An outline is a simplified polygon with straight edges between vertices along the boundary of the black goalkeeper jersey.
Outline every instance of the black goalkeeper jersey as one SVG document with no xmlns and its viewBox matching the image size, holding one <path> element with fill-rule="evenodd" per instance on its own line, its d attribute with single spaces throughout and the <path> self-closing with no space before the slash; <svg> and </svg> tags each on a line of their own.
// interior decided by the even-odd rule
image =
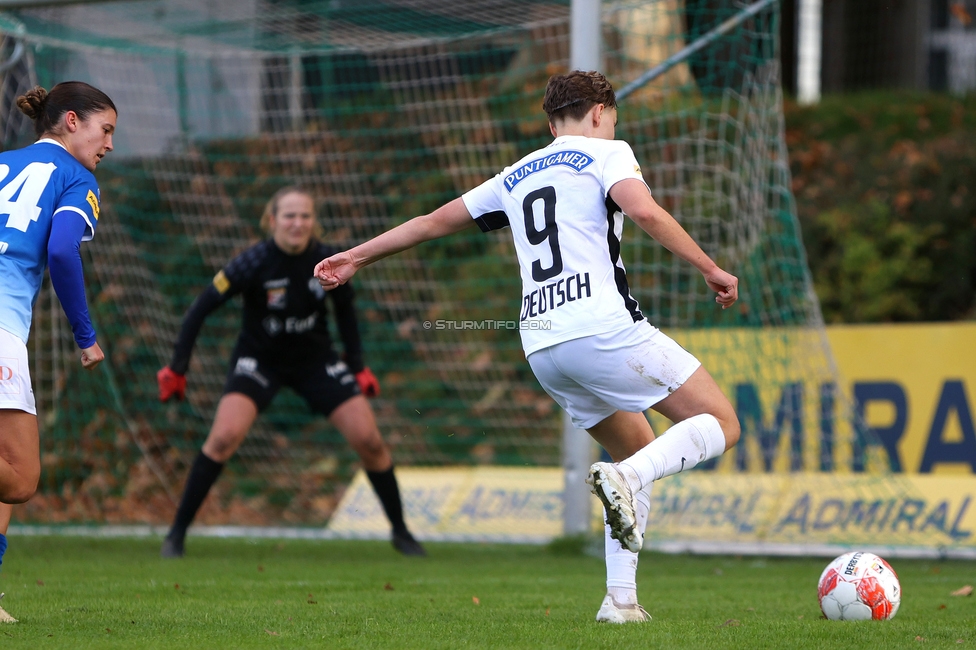
<svg viewBox="0 0 976 650">
<path fill-rule="evenodd" d="M 363 369 L 361 345 L 353 301 L 354 297 L 352 286 L 348 283 L 326 292 L 313 276 L 314 267 L 320 261 L 336 253 L 336 249 L 314 240 L 305 251 L 297 255 L 285 254 L 270 238 L 249 248 L 228 263 L 214 278 L 211 284 L 195 301 L 186 314 L 175 346 L 170 368 L 178 374 L 186 374 L 194 344 L 204 321 L 209 314 L 236 294 L 242 294 L 244 304 L 241 340 L 262 353 L 262 357 L 275 364 L 300 365 L 333 355 L 332 343 L 327 324 L 328 312 L 326 297 L 331 299 L 347 364 L 354 373 Z"/>
</svg>

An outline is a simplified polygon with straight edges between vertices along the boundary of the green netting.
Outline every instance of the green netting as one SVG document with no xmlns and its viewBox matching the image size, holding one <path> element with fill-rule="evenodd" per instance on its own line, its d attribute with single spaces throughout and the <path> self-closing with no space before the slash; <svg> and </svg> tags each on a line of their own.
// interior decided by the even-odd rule
<svg viewBox="0 0 976 650">
<path fill-rule="evenodd" d="M 348 246 L 446 202 L 552 138 L 540 105 L 547 77 L 569 66 L 569 3 L 483 0 L 212 2 L 120 2 L 0 14 L 0 28 L 29 45 L 29 56 L 5 75 L 1 107 L 7 148 L 30 142 L 29 129 L 11 113 L 10 99 L 36 81 L 46 86 L 68 78 L 85 79 L 107 92 L 120 108 L 116 151 L 98 169 L 104 207 L 97 238 L 85 250 L 94 322 L 109 356 L 104 373 L 86 376 L 75 362 L 72 341 L 49 289 L 40 298 L 31 349 L 43 428 L 44 475 L 41 493 L 26 509 L 26 517 L 51 521 L 165 521 L 190 460 L 208 431 L 239 322 L 239 306 L 233 303 L 210 317 L 195 348 L 187 403 L 162 406 L 156 400 L 155 371 L 167 362 L 183 312 L 226 260 L 261 237 L 257 221 L 267 197 L 284 184 L 300 183 L 314 190 L 328 241 Z M 718 471 L 883 470 L 885 455 L 867 452 L 840 394 L 797 228 L 786 162 L 776 48 L 776 4 L 633 94 L 621 105 L 618 136 L 632 143 L 652 191 L 717 261 L 741 276 L 743 300 L 731 311 L 718 310 L 698 273 L 628 225 L 623 253 L 633 291 L 648 318 L 698 354 L 741 411 L 744 442 L 718 464 Z M 521 290 L 509 235 L 468 232 L 382 261 L 357 277 L 366 358 L 384 389 L 374 408 L 399 464 L 559 465 L 562 417 L 528 370 L 515 329 L 425 329 L 424 322 L 511 320 L 517 316 Z M 283 393 L 253 431 L 200 516 L 203 523 L 320 523 L 327 520 L 357 461 L 337 433 L 289 393 Z M 603 2 L 604 68 L 618 89 L 741 9 L 746 2 L 659 0 Z"/>
</svg>

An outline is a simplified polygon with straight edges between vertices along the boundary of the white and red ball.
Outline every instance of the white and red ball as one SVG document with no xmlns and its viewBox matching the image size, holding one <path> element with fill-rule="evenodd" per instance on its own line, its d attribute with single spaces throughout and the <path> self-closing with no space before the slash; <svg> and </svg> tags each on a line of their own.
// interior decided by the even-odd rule
<svg viewBox="0 0 976 650">
<path fill-rule="evenodd" d="M 831 561 L 821 575 L 818 586 L 818 596 L 822 612 L 829 620 L 886 620 L 894 617 L 900 605 L 901 589 L 897 575 L 888 563 L 877 555 L 866 552 L 851 552 L 840 556 Z"/>
</svg>

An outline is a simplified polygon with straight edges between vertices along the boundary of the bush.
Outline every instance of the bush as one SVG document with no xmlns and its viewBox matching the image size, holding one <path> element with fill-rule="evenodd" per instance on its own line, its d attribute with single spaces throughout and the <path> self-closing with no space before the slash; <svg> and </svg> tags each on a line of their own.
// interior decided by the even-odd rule
<svg viewBox="0 0 976 650">
<path fill-rule="evenodd" d="M 787 136 L 794 191 L 811 271 L 826 321 L 852 323 L 976 319 L 976 186 L 976 96 L 956 98 L 950 96 L 878 92 L 825 98 L 818 106 L 802 107 L 788 101 L 785 107 Z"/>
</svg>

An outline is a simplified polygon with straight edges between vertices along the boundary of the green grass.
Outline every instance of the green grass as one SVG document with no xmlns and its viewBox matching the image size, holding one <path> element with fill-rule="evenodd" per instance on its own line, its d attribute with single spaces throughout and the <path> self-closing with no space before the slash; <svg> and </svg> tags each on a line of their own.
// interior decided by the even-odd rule
<svg viewBox="0 0 976 650">
<path fill-rule="evenodd" d="M 609 626 L 592 621 L 604 592 L 603 559 L 574 552 L 571 543 L 552 548 L 502 545 L 429 544 L 429 559 L 400 558 L 385 542 L 248 541 L 190 538 L 185 560 L 158 559 L 159 540 L 13 537 L 0 577 L 4 607 L 22 622 L 0 628 L 1 648 L 447 648 L 611 648 L 873 648 L 966 647 L 976 646 L 976 598 L 951 597 L 952 590 L 976 582 L 976 562 L 894 561 L 906 597 L 896 618 L 890 622 L 840 623 L 821 620 L 814 589 L 825 559 L 675 556 L 644 553 L 640 565 L 641 602 L 655 618 L 647 625 Z"/>
</svg>

